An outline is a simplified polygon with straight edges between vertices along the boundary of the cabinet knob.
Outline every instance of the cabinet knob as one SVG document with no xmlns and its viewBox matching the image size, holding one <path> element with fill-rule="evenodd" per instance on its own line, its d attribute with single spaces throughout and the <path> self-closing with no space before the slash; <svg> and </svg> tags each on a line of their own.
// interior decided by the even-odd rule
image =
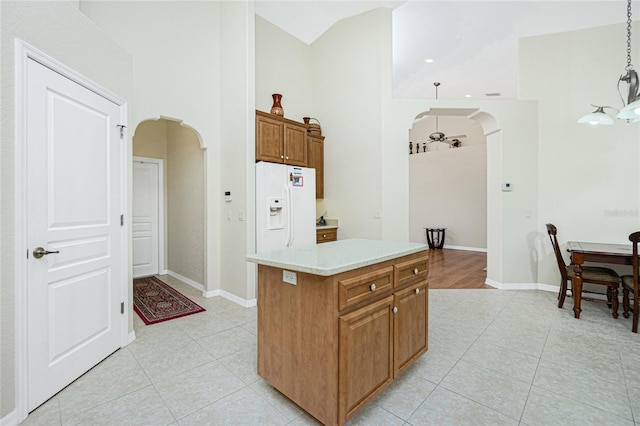
<svg viewBox="0 0 640 426">
<path fill-rule="evenodd" d="M 413 273 L 417 275 L 419 271 L 418 268 L 414 268 L 413 271 Z"/>
<path fill-rule="evenodd" d="M 376 285 L 374 282 L 372 285 L 371 283 L 370 290 L 373 291 L 376 289 Z"/>
<path fill-rule="evenodd" d="M 325 234 L 323 234 L 323 238 L 326 238 L 328 236 Z"/>
<path fill-rule="evenodd" d="M 419 288 L 416 288 L 415 291 L 416 294 L 419 294 L 420 290 Z"/>
<path fill-rule="evenodd" d="M 286 156 L 286 160 L 290 159 L 288 158 L 290 157 Z"/>
<path fill-rule="evenodd" d="M 392 310 L 394 314 L 398 312 L 398 308 L 397 307 L 393 307 L 393 310 Z"/>
<path fill-rule="evenodd" d="M 280 158 L 283 159 L 284 159 L 284 156 L 281 155 Z"/>
</svg>

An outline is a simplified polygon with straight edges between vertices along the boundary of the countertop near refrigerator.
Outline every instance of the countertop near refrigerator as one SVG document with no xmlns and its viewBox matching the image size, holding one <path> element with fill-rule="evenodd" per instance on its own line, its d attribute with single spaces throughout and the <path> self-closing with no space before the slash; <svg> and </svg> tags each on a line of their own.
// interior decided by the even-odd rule
<svg viewBox="0 0 640 426">
<path fill-rule="evenodd" d="M 326 219 L 324 225 L 319 225 L 317 221 L 316 230 L 321 230 L 334 229 L 338 228 L 338 220 L 336 219 Z"/>
<path fill-rule="evenodd" d="M 426 250 L 427 246 L 423 244 L 410 242 L 398 242 L 362 239 L 346 239 L 312 246 L 261 253 L 246 256 L 247 261 L 259 264 L 295 271 L 308 273 L 323 276 L 330 276 L 377 263 Z"/>
</svg>

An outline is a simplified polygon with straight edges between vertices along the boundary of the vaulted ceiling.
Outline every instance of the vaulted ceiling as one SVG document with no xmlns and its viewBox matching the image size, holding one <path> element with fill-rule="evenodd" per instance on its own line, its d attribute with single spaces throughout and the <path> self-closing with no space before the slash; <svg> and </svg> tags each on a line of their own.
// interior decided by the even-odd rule
<svg viewBox="0 0 640 426">
<path fill-rule="evenodd" d="M 380 7 L 393 8 L 393 95 L 398 98 L 435 98 L 434 82 L 441 82 L 438 99 L 513 99 L 517 99 L 518 38 L 627 22 L 627 4 L 625 0 L 526 1 L 512 0 L 485 1 L 481 0 L 459 1 L 455 0 L 437 1 L 424 0 L 402 1 L 313 1 L 297 0 L 281 1 L 257 0 L 256 13 L 309 45 L 339 20 Z M 624 69 L 626 54 L 626 33 L 620 34 L 620 45 L 609 47 L 620 50 L 620 69 Z M 640 19 L 638 1 L 633 0 L 633 19 Z M 638 46 L 634 46 L 635 61 L 640 59 Z M 634 23 L 634 31 L 639 31 L 638 22 Z"/>
</svg>

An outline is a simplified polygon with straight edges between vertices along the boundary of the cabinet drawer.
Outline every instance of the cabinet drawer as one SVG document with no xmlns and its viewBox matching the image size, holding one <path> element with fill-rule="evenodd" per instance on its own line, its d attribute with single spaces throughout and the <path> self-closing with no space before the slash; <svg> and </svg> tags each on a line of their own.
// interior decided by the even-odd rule
<svg viewBox="0 0 640 426">
<path fill-rule="evenodd" d="M 380 293 L 392 288 L 393 282 L 393 267 L 389 266 L 372 272 L 351 278 L 339 281 L 339 311 L 361 302 L 375 298 Z"/>
<path fill-rule="evenodd" d="M 395 288 L 404 286 L 427 280 L 428 270 L 428 256 L 417 258 L 394 265 L 394 286 Z"/>
<path fill-rule="evenodd" d="M 335 241 L 337 240 L 337 228 L 334 228 L 330 229 L 326 229 L 316 230 L 316 239 L 317 243 L 322 243 L 326 242 Z"/>
</svg>

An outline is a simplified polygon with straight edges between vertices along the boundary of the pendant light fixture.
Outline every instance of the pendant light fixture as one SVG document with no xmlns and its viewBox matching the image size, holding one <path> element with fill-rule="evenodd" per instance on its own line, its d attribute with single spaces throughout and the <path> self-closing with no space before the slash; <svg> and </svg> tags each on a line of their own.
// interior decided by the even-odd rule
<svg viewBox="0 0 640 426">
<path fill-rule="evenodd" d="M 638 75 L 631 62 L 631 41 L 632 15 L 631 0 L 627 0 L 627 64 L 625 68 L 625 74 L 620 77 L 618 81 L 618 89 L 624 108 L 618 112 L 617 118 L 629 121 L 638 121 L 640 118 L 640 97 Z M 595 111 L 580 118 L 577 123 L 596 125 L 614 125 L 614 120 L 604 112 L 605 108 L 613 109 L 619 111 L 615 108 L 607 106 L 591 105 L 597 108 Z M 627 85 L 627 98 L 626 103 L 620 91 L 620 83 L 624 81 Z"/>
</svg>

